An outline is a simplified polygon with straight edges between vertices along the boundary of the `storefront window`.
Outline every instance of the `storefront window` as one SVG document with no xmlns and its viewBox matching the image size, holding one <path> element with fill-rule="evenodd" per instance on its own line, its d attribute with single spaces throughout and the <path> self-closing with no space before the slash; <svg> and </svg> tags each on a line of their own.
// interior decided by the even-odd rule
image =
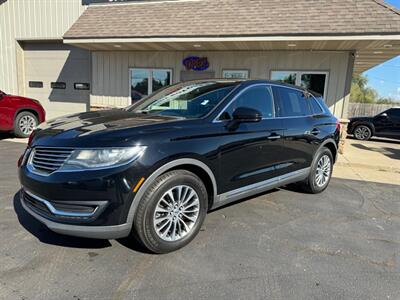
<svg viewBox="0 0 400 300">
<path fill-rule="evenodd" d="M 302 74 L 301 77 L 301 86 L 309 90 L 319 93 L 320 95 L 324 95 L 326 79 L 327 74 Z"/>
<path fill-rule="evenodd" d="M 171 72 L 168 70 L 153 70 L 152 75 L 152 90 L 153 92 L 159 89 L 169 85 L 171 84 Z"/>
<path fill-rule="evenodd" d="M 148 81 L 149 73 L 147 69 L 134 69 L 132 70 L 131 71 L 131 98 L 132 102 L 139 100 L 150 93 L 147 92 L 149 91 L 148 86 Z"/>
<path fill-rule="evenodd" d="M 283 71 L 273 71 L 271 75 L 271 80 L 278 81 L 289 84 L 295 85 L 296 83 L 296 74 L 295 72 Z"/>
<path fill-rule="evenodd" d="M 132 103 L 133 103 L 139 100 L 155 91 L 172 83 L 172 71 L 167 69 L 151 69 L 135 68 L 130 70 L 131 97 Z"/>
<path fill-rule="evenodd" d="M 271 80 L 278 81 L 303 87 L 311 91 L 313 91 L 321 95 L 325 98 L 326 94 L 326 89 L 328 74 L 328 72 L 318 71 L 271 71 Z"/>
<path fill-rule="evenodd" d="M 223 70 L 223 78 L 234 79 L 245 79 L 249 78 L 249 71 L 247 70 Z"/>
</svg>

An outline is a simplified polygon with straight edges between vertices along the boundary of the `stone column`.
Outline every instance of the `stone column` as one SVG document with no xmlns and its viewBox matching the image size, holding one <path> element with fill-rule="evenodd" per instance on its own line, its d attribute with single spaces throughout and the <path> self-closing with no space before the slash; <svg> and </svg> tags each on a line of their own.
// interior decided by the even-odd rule
<svg viewBox="0 0 400 300">
<path fill-rule="evenodd" d="M 338 149 L 340 154 L 343 154 L 344 152 L 345 143 L 347 135 L 347 129 L 349 121 L 348 119 L 340 119 L 341 128 L 340 133 L 339 149 Z"/>
</svg>

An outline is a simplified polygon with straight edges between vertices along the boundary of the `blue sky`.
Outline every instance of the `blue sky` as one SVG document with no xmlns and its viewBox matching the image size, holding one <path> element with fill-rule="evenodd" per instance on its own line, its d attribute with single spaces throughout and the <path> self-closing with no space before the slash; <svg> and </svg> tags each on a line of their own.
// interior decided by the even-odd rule
<svg viewBox="0 0 400 300">
<path fill-rule="evenodd" d="M 368 76 L 369 82 L 369 86 L 377 90 L 380 96 L 385 97 L 391 97 L 400 102 L 400 56 L 399 56 L 388 61 L 365 72 L 364 74 Z M 395 7 L 400 8 L 400 0 L 386 0 L 385 2 Z"/>
</svg>

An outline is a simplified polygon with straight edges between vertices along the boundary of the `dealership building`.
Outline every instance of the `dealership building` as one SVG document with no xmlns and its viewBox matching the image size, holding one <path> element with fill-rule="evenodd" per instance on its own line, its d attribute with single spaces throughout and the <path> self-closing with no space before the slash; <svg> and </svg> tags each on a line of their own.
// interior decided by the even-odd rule
<svg viewBox="0 0 400 300">
<path fill-rule="evenodd" d="M 0 90 L 37 99 L 43 104 L 50 118 L 66 114 L 105 107 L 124 107 L 166 85 L 187 80 L 209 78 L 255 78 L 279 80 L 306 87 L 323 95 L 331 111 L 339 118 L 346 118 L 352 76 L 386 61 L 400 54 L 400 12 L 379 0 L 209 0 L 134 1 L 82 0 L 0 0 Z"/>
</svg>

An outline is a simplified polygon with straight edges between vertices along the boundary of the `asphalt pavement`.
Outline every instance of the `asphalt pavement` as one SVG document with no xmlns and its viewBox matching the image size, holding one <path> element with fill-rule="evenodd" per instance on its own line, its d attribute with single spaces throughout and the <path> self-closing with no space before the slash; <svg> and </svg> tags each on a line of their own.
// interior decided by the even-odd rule
<svg viewBox="0 0 400 300">
<path fill-rule="evenodd" d="M 289 189 L 277 189 L 264 194 L 209 213 L 202 229 L 193 242 L 179 251 L 164 255 L 149 254 L 137 242 L 127 239 L 115 241 L 93 240 L 64 236 L 53 233 L 24 212 L 18 200 L 19 183 L 16 172 L 16 162 L 24 147 L 21 143 L 0 141 L 0 299 L 224 299 L 400 299 L 400 185 L 386 184 L 356 180 L 333 179 L 328 189 L 320 195 L 309 195 Z"/>
</svg>

